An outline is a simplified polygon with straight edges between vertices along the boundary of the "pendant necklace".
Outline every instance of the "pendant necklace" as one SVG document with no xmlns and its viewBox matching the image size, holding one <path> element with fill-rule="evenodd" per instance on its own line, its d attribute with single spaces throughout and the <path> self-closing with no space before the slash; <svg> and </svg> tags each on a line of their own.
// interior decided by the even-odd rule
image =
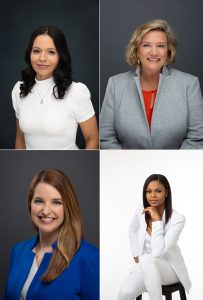
<svg viewBox="0 0 203 300">
<path fill-rule="evenodd" d="M 38 90 L 37 86 L 36 89 L 36 90 L 40 98 L 40 104 L 43 104 L 44 102 L 44 100 L 48 92 L 53 85 L 53 83 L 51 83 L 51 84 L 48 88 L 43 96 L 42 96 Z"/>
</svg>

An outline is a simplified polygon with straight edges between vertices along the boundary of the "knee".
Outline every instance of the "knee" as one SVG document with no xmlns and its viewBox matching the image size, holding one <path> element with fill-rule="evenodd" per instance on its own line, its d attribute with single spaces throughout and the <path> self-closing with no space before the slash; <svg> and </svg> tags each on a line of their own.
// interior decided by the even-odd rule
<svg viewBox="0 0 203 300">
<path fill-rule="evenodd" d="M 121 288 L 118 295 L 118 300 L 127 300 L 131 299 L 132 295 L 129 290 L 125 289 L 126 288 Z"/>
<path fill-rule="evenodd" d="M 135 294 L 134 288 L 129 286 L 129 285 L 127 286 L 125 285 L 122 287 L 121 288 L 118 295 L 118 300 L 128 300 L 133 299 L 135 298 L 134 294 Z"/>
</svg>

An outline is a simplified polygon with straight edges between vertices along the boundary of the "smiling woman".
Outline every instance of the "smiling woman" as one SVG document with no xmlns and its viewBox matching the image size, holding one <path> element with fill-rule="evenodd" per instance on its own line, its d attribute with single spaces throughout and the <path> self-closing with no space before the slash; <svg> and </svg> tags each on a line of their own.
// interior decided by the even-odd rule
<svg viewBox="0 0 203 300">
<path fill-rule="evenodd" d="M 59 57 L 57 49 L 56 49 L 52 38 L 48 35 L 44 34 L 45 35 L 38 35 L 34 41 L 32 51 L 30 56 L 31 64 L 33 68 L 36 73 L 36 78 L 39 80 L 44 80 L 49 78 L 53 76 L 52 75 L 57 66 L 59 61 Z"/>
<path fill-rule="evenodd" d="M 175 60 L 176 49 L 177 45 L 176 37 L 174 32 L 166 21 L 157 19 L 145 23 L 139 26 L 133 33 L 126 51 L 126 59 L 128 63 L 133 69 L 128 72 L 116 75 L 110 78 L 107 87 L 101 113 L 100 124 L 100 132 L 101 148 L 107 149 L 192 149 L 203 148 L 203 101 L 198 78 L 192 75 L 177 70 L 171 67 Z"/>
<path fill-rule="evenodd" d="M 16 116 L 16 138 L 15 149 L 58 149 L 62 150 L 69 149 L 78 149 L 76 142 L 77 129 L 79 124 L 86 143 L 86 149 L 98 149 L 98 129 L 94 109 L 92 105 L 88 88 L 83 84 L 79 82 L 77 83 L 72 81 L 71 57 L 65 36 L 59 28 L 52 26 L 42 26 L 35 30 L 31 36 L 25 54 L 25 60 L 28 65 L 26 69 L 22 71 L 22 81 L 17 82 L 12 92 L 12 98 Z"/>
<path fill-rule="evenodd" d="M 98 249 L 91 245 L 83 239 L 83 228 L 81 218 L 80 209 L 73 186 L 67 176 L 62 171 L 49 169 L 39 172 L 33 179 L 30 186 L 28 194 L 28 208 L 33 226 L 37 232 L 37 236 L 30 240 L 22 242 L 13 247 L 11 256 L 9 272 L 5 291 L 4 300 L 54 300 L 58 299 L 63 300 L 69 299 L 74 300 L 99 300 L 99 258 Z"/>
<path fill-rule="evenodd" d="M 34 191 L 34 194 L 31 203 L 31 215 L 32 221 L 39 230 L 39 235 L 44 237 L 51 232 L 52 238 L 52 243 L 56 240 L 59 233 L 59 229 L 62 224 L 64 220 L 64 211 L 63 204 L 60 193 L 51 184 L 43 183 L 38 183 Z"/>
</svg>

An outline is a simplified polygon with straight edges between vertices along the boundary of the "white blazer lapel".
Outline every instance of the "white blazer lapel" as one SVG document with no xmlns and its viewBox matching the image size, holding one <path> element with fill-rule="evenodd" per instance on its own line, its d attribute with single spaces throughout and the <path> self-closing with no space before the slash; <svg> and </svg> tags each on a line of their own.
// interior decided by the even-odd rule
<svg viewBox="0 0 203 300">
<path fill-rule="evenodd" d="M 163 228 L 165 234 L 168 229 L 170 225 L 171 221 L 171 220 L 170 218 L 168 222 L 166 223 L 168 224 L 165 224 L 165 210 L 162 217 L 162 220 L 164 225 Z"/>
</svg>

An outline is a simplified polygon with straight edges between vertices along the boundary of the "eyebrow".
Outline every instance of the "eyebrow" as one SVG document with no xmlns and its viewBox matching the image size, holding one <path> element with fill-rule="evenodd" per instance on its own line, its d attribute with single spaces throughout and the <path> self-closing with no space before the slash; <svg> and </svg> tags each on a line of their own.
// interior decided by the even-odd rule
<svg viewBox="0 0 203 300">
<path fill-rule="evenodd" d="M 47 48 L 45 49 L 52 50 L 56 50 L 56 48 Z M 37 46 L 33 46 L 33 48 L 41 49 L 41 48 Z"/>
<path fill-rule="evenodd" d="M 45 200 L 41 197 L 35 196 L 37 197 L 33 197 L 34 200 Z M 60 198 L 53 198 L 50 200 L 57 200 L 62 201 L 62 199 Z"/>
<path fill-rule="evenodd" d="M 153 43 L 159 44 L 166 44 L 168 42 L 163 42 L 159 41 L 161 42 L 156 42 Z M 144 43 L 149 43 L 150 44 L 154 42 L 146 41 L 148 40 L 144 41 L 142 41 L 141 44 Z"/>
<path fill-rule="evenodd" d="M 154 188 L 154 190 L 163 189 L 160 187 L 156 187 L 158 188 Z M 148 188 L 145 190 L 153 190 L 153 188 Z"/>
</svg>

